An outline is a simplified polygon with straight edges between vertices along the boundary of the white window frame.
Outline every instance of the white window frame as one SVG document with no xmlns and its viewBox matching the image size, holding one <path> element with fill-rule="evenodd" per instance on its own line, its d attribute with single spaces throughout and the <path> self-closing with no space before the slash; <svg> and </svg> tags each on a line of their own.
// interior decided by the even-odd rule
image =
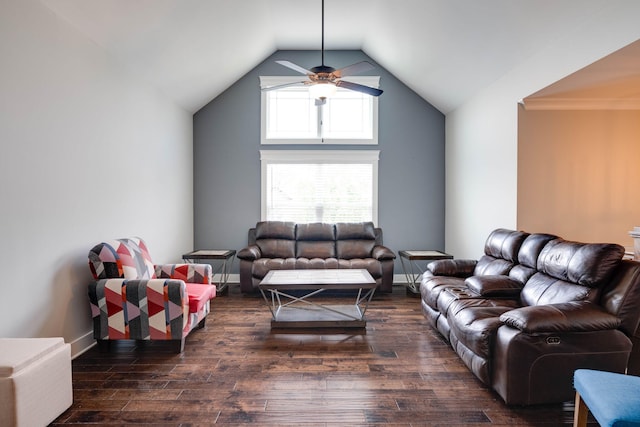
<svg viewBox="0 0 640 427">
<path fill-rule="evenodd" d="M 268 107 L 267 103 L 268 91 L 261 91 L 261 145 L 272 145 L 276 144 L 287 145 L 295 144 L 302 145 L 318 144 L 353 145 L 378 145 L 378 97 L 371 96 L 372 100 L 372 137 L 364 139 L 339 139 L 315 137 L 316 138 L 267 138 L 267 123 Z M 303 81 L 307 78 L 303 76 L 259 76 L 261 88 Z M 379 87 L 380 76 L 350 76 L 344 80 L 377 88 Z M 323 106 L 318 107 L 318 113 L 320 116 Z M 338 91 L 346 91 L 348 89 L 338 88 Z M 331 103 L 331 97 L 326 102 Z"/>
<path fill-rule="evenodd" d="M 315 150 L 260 150 L 261 170 L 261 220 L 266 221 L 267 203 L 266 204 L 267 185 L 267 165 L 274 163 L 277 164 L 287 163 L 292 164 L 299 163 L 303 164 L 314 163 L 339 164 L 371 164 L 373 173 L 372 180 L 372 219 L 374 224 L 378 224 L 378 174 L 379 150 L 325 150 L 321 151 Z"/>
</svg>

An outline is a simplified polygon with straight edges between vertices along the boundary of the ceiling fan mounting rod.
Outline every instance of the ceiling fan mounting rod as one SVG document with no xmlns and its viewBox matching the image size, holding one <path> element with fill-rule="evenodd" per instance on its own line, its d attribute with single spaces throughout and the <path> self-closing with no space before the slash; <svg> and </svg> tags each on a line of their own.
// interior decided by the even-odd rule
<svg viewBox="0 0 640 427">
<path fill-rule="evenodd" d="M 374 68 L 368 61 L 361 61 L 342 68 L 338 70 L 332 67 L 324 65 L 324 26 L 325 20 L 324 7 L 325 1 L 321 0 L 322 13 L 321 14 L 321 53 L 322 65 L 317 66 L 310 69 L 305 68 L 286 60 L 278 60 L 276 62 L 299 73 L 306 75 L 308 79 L 307 81 L 290 83 L 270 87 L 262 90 L 275 90 L 283 87 L 295 85 L 295 86 L 306 85 L 310 86 L 310 90 L 316 88 L 333 88 L 333 92 L 338 87 L 367 94 L 373 96 L 377 96 L 381 95 L 383 91 L 379 89 L 351 82 L 347 80 L 342 80 L 342 77 L 364 72 Z M 318 99 L 326 99 L 326 96 L 316 93 L 313 95 Z"/>
<path fill-rule="evenodd" d="M 322 27 L 321 32 L 321 58 L 322 66 L 324 66 L 324 0 L 322 0 L 321 4 L 322 6 L 322 14 L 321 23 Z"/>
<path fill-rule="evenodd" d="M 336 77 L 331 75 L 336 69 L 325 65 L 324 60 L 324 20 L 325 22 L 324 13 L 324 0 L 322 0 L 322 17 L 321 24 L 322 22 L 321 37 L 321 53 L 322 65 L 314 67 L 310 69 L 315 75 L 309 77 L 315 81 L 330 81 Z"/>
</svg>

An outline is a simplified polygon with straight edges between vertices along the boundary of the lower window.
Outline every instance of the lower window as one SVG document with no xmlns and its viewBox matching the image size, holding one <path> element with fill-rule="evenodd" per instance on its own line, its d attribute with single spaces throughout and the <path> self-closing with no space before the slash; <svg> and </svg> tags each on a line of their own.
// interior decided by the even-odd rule
<svg viewBox="0 0 640 427">
<path fill-rule="evenodd" d="M 321 222 L 326 223 L 372 221 L 377 224 L 377 186 L 379 150 L 360 150 L 350 151 L 344 150 L 326 151 L 304 150 L 261 150 L 261 220 L 291 221 L 300 223 Z"/>
</svg>

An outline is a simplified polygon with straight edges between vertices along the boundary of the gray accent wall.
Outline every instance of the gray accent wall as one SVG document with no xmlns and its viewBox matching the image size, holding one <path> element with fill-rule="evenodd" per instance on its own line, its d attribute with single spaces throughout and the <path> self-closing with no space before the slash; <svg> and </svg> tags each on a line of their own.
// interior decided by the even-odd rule
<svg viewBox="0 0 640 427">
<path fill-rule="evenodd" d="M 321 63 L 320 51 L 277 51 L 200 110 L 194 115 L 194 249 L 240 249 L 246 245 L 248 229 L 260 221 L 260 150 L 309 150 L 380 150 L 379 173 L 379 205 L 378 226 L 383 229 L 384 244 L 396 252 L 405 249 L 444 249 L 445 219 L 445 116 L 439 111 L 360 51 L 325 51 L 325 64 L 340 68 L 365 59 L 377 67 L 367 74 L 380 76 L 380 87 L 384 92 L 379 99 L 379 145 L 275 145 L 261 146 L 260 141 L 260 95 L 259 76 L 296 75 L 274 61 L 284 58 L 308 69 Z M 397 260 L 395 274 L 403 273 Z M 238 266 L 236 262 L 232 272 L 237 274 Z"/>
</svg>

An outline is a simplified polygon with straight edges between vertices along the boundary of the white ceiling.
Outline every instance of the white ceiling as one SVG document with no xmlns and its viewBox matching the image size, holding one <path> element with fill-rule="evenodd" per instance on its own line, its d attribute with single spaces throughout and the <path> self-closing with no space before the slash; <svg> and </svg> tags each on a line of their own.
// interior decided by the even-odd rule
<svg viewBox="0 0 640 427">
<path fill-rule="evenodd" d="M 597 19 L 609 2 L 601 0 L 325 0 L 325 49 L 360 49 L 444 113 L 451 111 L 482 89 L 503 76 L 516 65 L 567 36 L 580 27 Z M 195 112 L 278 49 L 320 50 L 321 22 L 321 0 L 40 0 L 49 8 L 105 49 L 126 67 L 154 85 L 188 111 Z M 329 64 L 338 68 L 347 64 Z M 319 64 L 300 64 L 309 67 Z"/>
</svg>

